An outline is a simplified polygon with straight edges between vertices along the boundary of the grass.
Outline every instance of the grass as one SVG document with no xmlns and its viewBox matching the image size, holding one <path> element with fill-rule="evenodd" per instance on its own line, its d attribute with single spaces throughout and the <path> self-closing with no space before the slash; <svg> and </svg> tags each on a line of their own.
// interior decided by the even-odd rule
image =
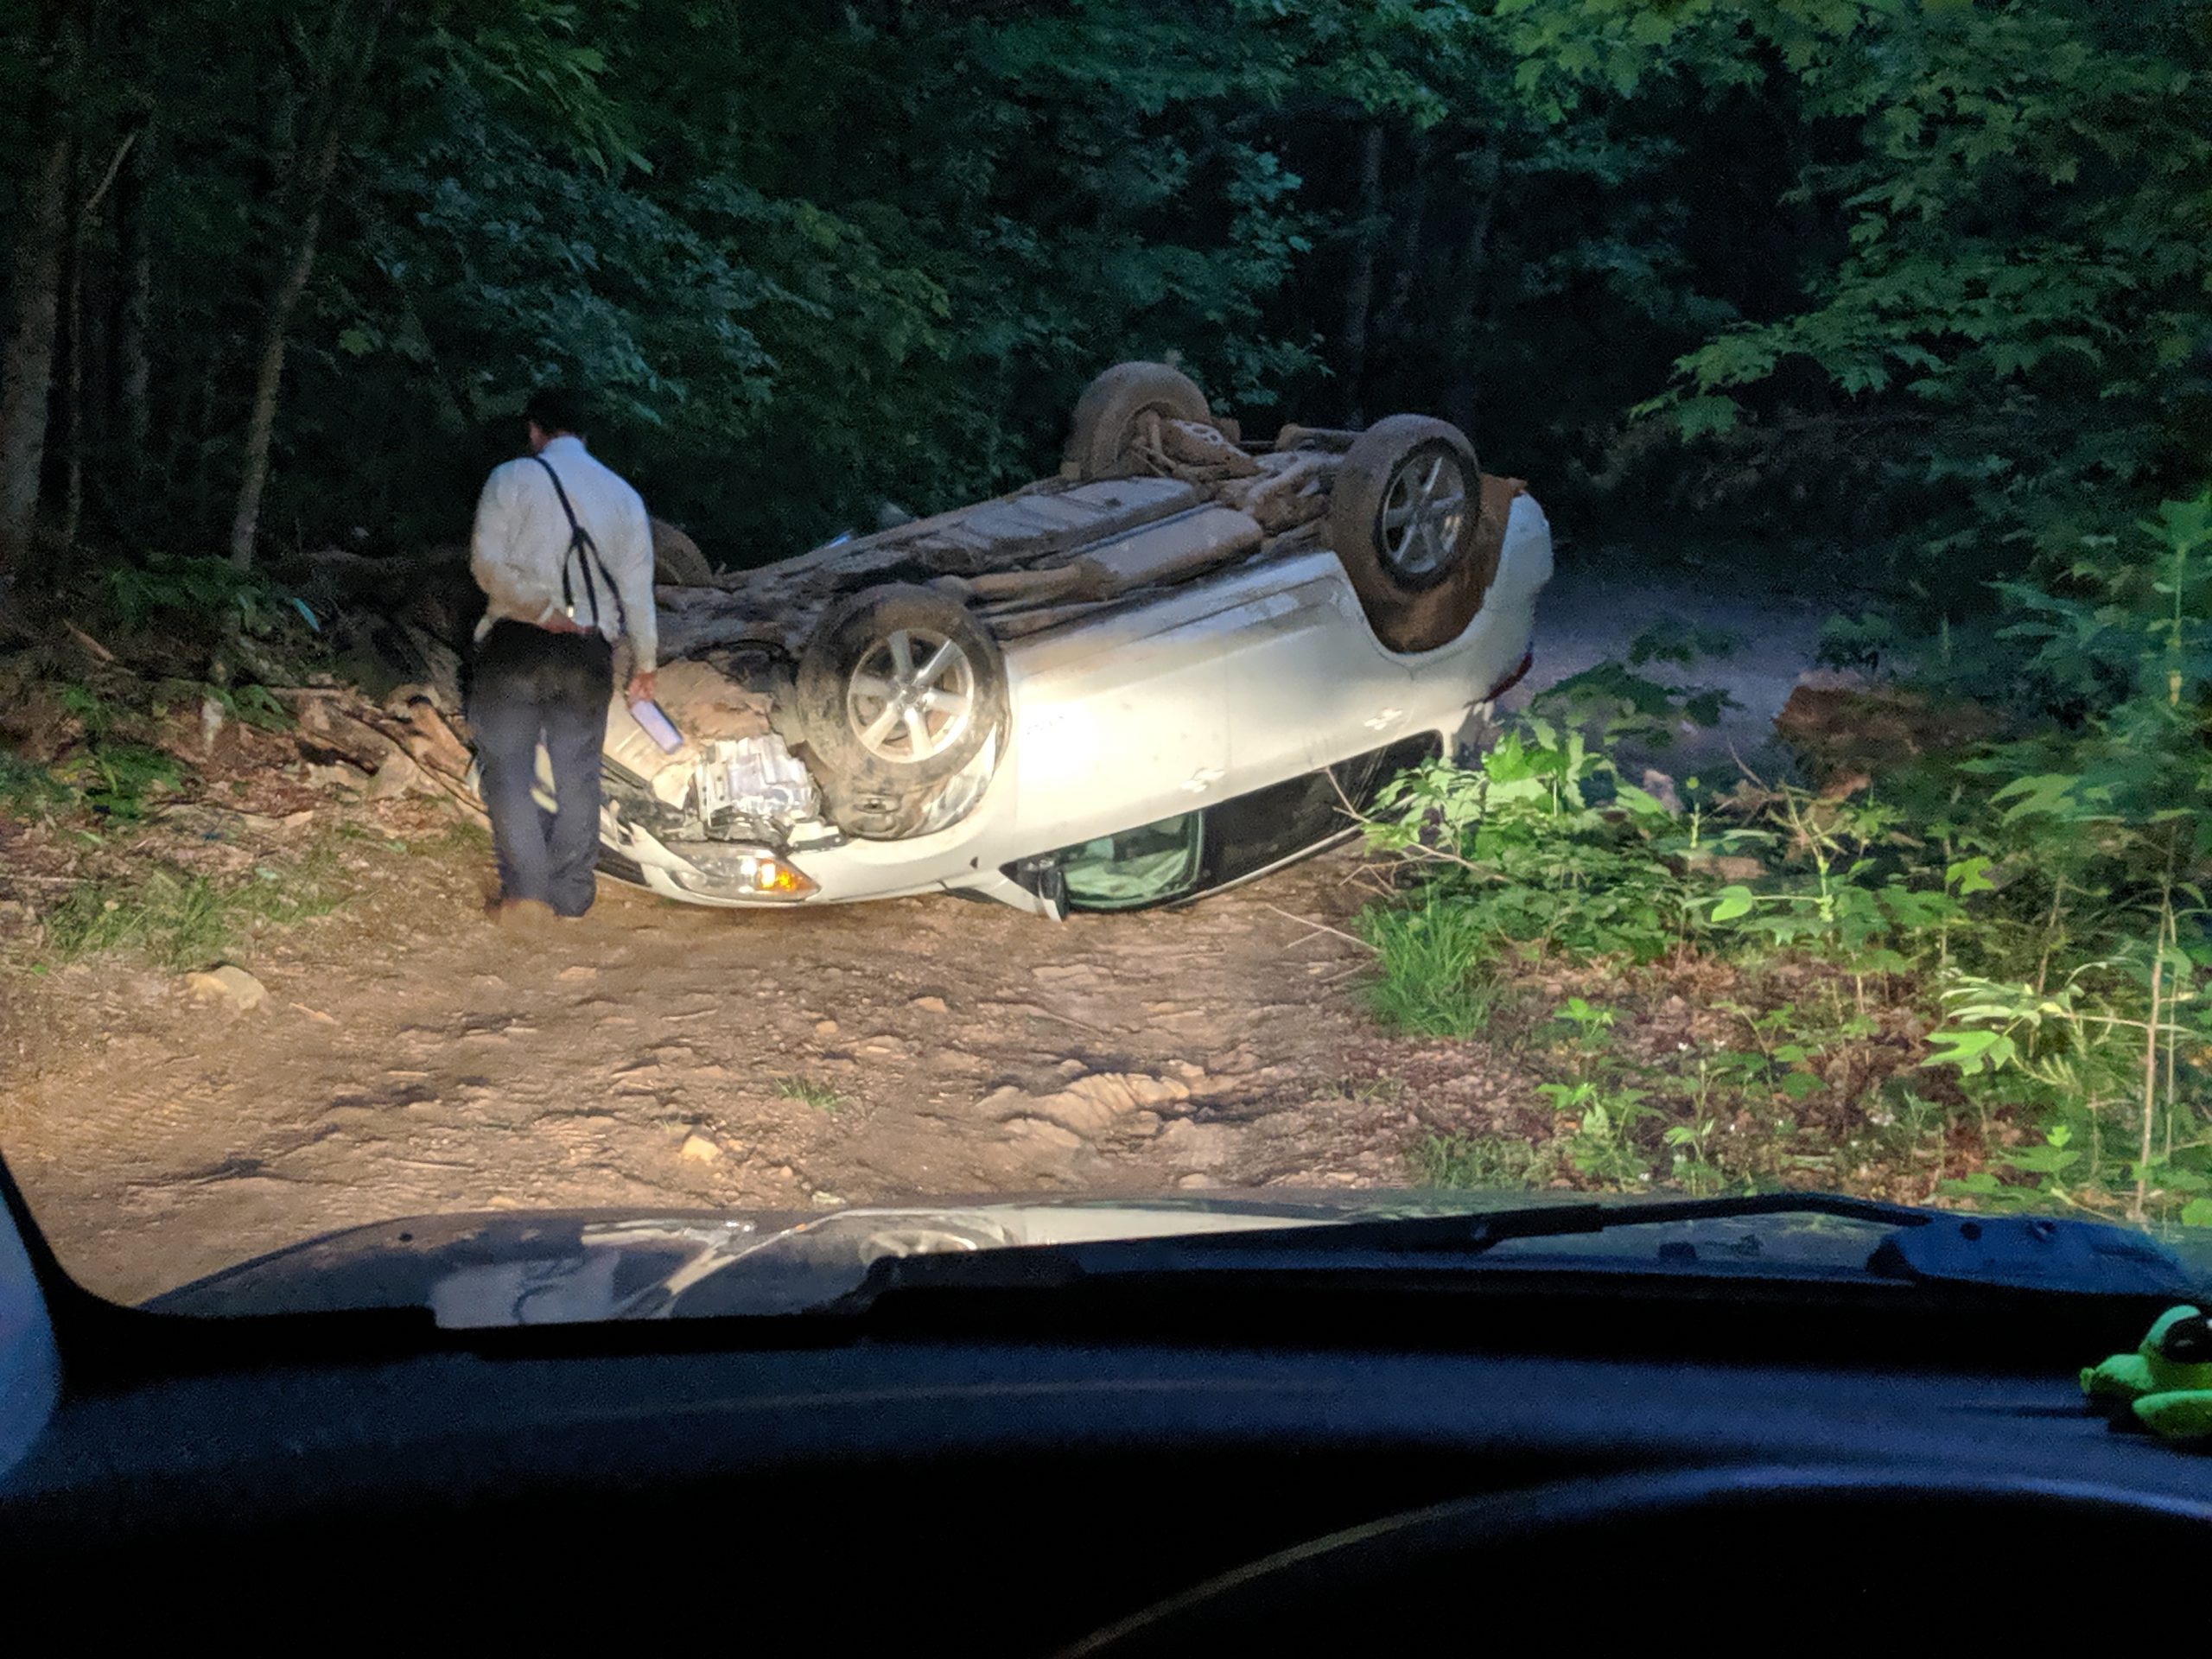
<svg viewBox="0 0 2212 1659">
<path fill-rule="evenodd" d="M 1510 1136 L 1492 1135 L 1430 1135 L 1416 1143 L 1408 1154 L 1408 1163 L 1418 1185 L 1430 1188 L 1459 1190 L 1536 1187 L 1548 1183 L 1557 1160 L 1549 1148 Z"/>
<path fill-rule="evenodd" d="M 1372 908 L 1362 918 L 1368 941 L 1377 951 L 1378 977 L 1368 990 L 1373 1010 L 1387 1023 L 1418 1035 L 1455 1038 L 1474 1035 L 1487 1027 L 1499 993 L 1487 965 L 1496 947 L 1482 921 L 1465 908 L 1433 901 L 1415 908 Z"/>
<path fill-rule="evenodd" d="M 829 1114 L 835 1114 L 843 1104 L 842 1096 L 834 1086 L 812 1079 L 795 1075 L 777 1077 L 774 1081 L 774 1092 L 780 1098 L 800 1102 L 817 1110 Z"/>
<path fill-rule="evenodd" d="M 65 806 L 75 799 L 75 792 L 49 769 L 5 750 L 0 750 L 0 809 L 16 817 L 27 819 L 39 816 L 44 809 Z"/>
<path fill-rule="evenodd" d="M 333 859 L 312 855 L 298 865 L 284 869 L 264 866 L 243 882 L 219 883 L 207 877 L 158 869 L 132 881 L 92 880 L 78 884 L 45 917 L 44 966 L 64 964 L 109 951 L 131 951 L 172 972 L 202 968 L 232 952 L 241 937 L 262 925 L 290 924 L 334 909 L 340 900 Z"/>
</svg>

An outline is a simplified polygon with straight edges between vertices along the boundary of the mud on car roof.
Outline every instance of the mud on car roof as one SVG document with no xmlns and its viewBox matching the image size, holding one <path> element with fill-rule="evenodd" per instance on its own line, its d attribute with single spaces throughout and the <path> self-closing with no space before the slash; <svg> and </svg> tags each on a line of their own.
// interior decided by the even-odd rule
<svg viewBox="0 0 2212 1659">
<path fill-rule="evenodd" d="M 1061 471 L 1006 495 L 698 586 L 661 588 L 663 656 L 679 657 L 718 645 L 767 645 L 798 655 L 831 605 L 876 584 L 930 585 L 969 606 L 1000 639 L 1014 639 L 1081 619 L 1139 592 L 1184 582 L 1242 562 L 1328 546 L 1336 550 L 1386 645 L 1419 651 L 1455 635 L 1482 603 L 1520 480 L 1483 477 L 1468 440 L 1446 422 L 1395 416 L 1361 432 L 1287 425 L 1268 443 L 1245 443 L 1236 421 L 1215 415 L 1189 378 L 1166 365 L 1132 362 L 1105 371 L 1079 400 Z"/>
</svg>

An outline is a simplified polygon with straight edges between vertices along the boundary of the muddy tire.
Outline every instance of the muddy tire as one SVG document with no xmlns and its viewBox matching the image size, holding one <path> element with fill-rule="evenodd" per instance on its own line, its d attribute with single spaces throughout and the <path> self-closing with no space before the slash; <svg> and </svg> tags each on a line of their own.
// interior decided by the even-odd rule
<svg viewBox="0 0 2212 1659">
<path fill-rule="evenodd" d="M 793 693 L 795 723 L 830 816 L 846 833 L 865 839 L 895 840 L 916 833 L 943 788 L 969 765 L 1006 722 L 1008 703 L 1002 653 L 989 630 L 959 601 L 934 589 L 896 583 L 868 589 L 841 603 L 823 617 L 800 657 Z"/>
<path fill-rule="evenodd" d="M 1123 454 L 1143 416 L 1155 413 L 1160 419 L 1211 423 L 1204 393 L 1188 377 L 1165 364 L 1125 361 L 1101 373 L 1088 386 L 1076 404 L 1065 458 L 1067 467 L 1084 481 L 1125 476 L 1130 472 Z"/>
<path fill-rule="evenodd" d="M 1346 453 L 1334 483 L 1328 522 L 1330 538 L 1380 642 L 1402 653 L 1431 650 L 1457 637 L 1478 612 L 1495 572 L 1495 555 L 1484 553 L 1480 534 L 1480 476 L 1475 451 L 1460 429 L 1443 421 L 1404 414 L 1382 420 L 1360 435 Z"/>
<path fill-rule="evenodd" d="M 706 586 L 713 582 L 715 571 L 694 541 L 685 532 L 656 518 L 649 521 L 655 563 L 654 582 L 657 585 Z"/>
</svg>

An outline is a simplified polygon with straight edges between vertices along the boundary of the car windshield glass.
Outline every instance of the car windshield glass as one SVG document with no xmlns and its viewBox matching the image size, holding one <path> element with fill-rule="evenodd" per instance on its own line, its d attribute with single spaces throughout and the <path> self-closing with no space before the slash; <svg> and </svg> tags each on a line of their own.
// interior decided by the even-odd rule
<svg viewBox="0 0 2212 1659">
<path fill-rule="evenodd" d="M 213 1312 L 420 1302 L 457 1323 L 794 1306 L 874 1262 L 1441 1214 L 1815 1194 L 1980 1217 L 2113 1225 L 2191 1261 L 2212 1225 L 2212 61 L 2202 0 L 1698 6 L 1612 0 L 1152 0 L 715 5 L 46 1 L 0 16 L 0 1158 L 63 1267 L 101 1298 Z M 1852 1266 L 1870 1226 L 1825 1211 L 1491 1238 L 1466 1275 L 1616 1269 L 1644 1294 L 1688 1272 Z"/>
<path fill-rule="evenodd" d="M 1122 833 L 1098 837 L 1058 855 L 1069 900 L 1086 908 L 1102 911 L 1132 908 L 1165 902 L 1190 892 L 1198 874 L 1203 845 L 1204 817 L 1192 811 Z"/>
</svg>

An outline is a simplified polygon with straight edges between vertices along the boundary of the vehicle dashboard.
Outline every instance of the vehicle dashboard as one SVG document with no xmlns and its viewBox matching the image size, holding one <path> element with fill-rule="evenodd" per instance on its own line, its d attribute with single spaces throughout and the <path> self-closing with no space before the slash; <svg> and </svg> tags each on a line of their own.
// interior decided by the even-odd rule
<svg viewBox="0 0 2212 1659">
<path fill-rule="evenodd" d="M 360 1583 L 416 1584 L 434 1569 L 452 1614 L 517 1617 L 516 1587 L 557 1573 L 641 1638 L 706 1605 L 801 1624 L 832 1651 L 863 1651 L 890 1643 L 1003 1654 L 1053 1652 L 1160 1599 L 1280 1550 L 1423 1507 L 1488 1497 L 1514 1507 L 1680 1471 L 1860 1471 L 1928 1492 L 1959 1481 L 2023 1495 L 2030 1538 L 2049 1534 L 2044 1497 L 2084 1493 L 2212 1539 L 2212 1461 L 2113 1430 L 2084 1412 L 2072 1372 L 1999 1352 L 1988 1367 L 1867 1346 L 1855 1356 L 1785 1343 L 1764 1362 L 1740 1349 L 1660 1353 L 1632 1318 L 1627 1352 L 1605 1356 L 1596 1303 L 1573 1312 L 1574 1341 L 1530 1343 L 1512 1319 L 1471 1348 L 1449 1321 L 1481 1315 L 1479 1305 L 1432 1308 L 1430 1327 L 1384 1344 L 1318 1325 L 1306 1339 L 1232 1329 L 1218 1342 L 1051 1328 L 1028 1336 L 892 1320 L 854 1341 L 803 1326 L 728 1347 L 713 1333 L 486 1333 L 412 1356 L 379 1358 L 366 1335 L 349 1357 L 222 1364 L 74 1392 L 31 1456 L 0 1484 L 0 1547 L 21 1572 L 86 1570 L 137 1585 L 213 1583 L 249 1562 L 264 1586 L 321 1585 L 334 1560 Z M 1880 1549 L 1807 1532 L 1801 1547 L 1828 1588 L 1871 1597 L 1888 1581 Z M 1622 1592 L 1661 1586 L 1704 1556 L 1671 1522 L 1678 1548 L 1628 1552 L 1606 1570 Z M 1983 1535 L 2009 1560 L 2016 1530 Z M 1975 1553 L 1946 1532 L 1961 1568 Z M 1160 1650 L 1221 1651 L 1217 1639 Z"/>
</svg>

